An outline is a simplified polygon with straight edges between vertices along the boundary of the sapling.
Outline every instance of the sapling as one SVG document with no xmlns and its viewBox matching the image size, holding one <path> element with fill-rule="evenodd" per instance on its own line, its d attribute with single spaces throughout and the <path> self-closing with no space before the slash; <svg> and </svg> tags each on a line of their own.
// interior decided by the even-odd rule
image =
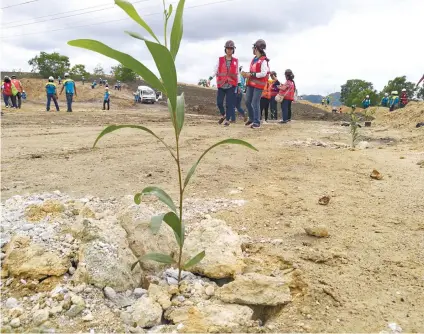
<svg viewBox="0 0 424 334">
<path fill-rule="evenodd" d="M 352 148 L 355 148 L 359 135 L 359 129 L 360 125 L 358 124 L 359 120 L 357 116 L 356 116 L 354 112 L 351 112 L 350 115 L 350 126 L 351 140 L 351 144 Z"/>
<path fill-rule="evenodd" d="M 159 142 L 165 146 L 176 164 L 179 189 L 179 206 L 175 205 L 173 200 L 163 189 L 153 186 L 146 187 L 139 193 L 135 194 L 134 199 L 135 203 L 140 204 L 144 195 L 154 195 L 162 202 L 169 207 L 170 211 L 151 218 L 150 225 L 153 233 L 157 233 L 164 221 L 173 230 L 179 250 L 176 259 L 167 254 L 154 253 L 146 254 L 134 264 L 133 269 L 140 261 L 151 260 L 166 264 L 176 264 L 178 269 L 178 282 L 181 282 L 181 270 L 190 268 L 200 262 L 205 257 L 205 251 L 201 251 L 183 264 L 183 250 L 185 238 L 185 227 L 183 217 L 183 200 L 185 192 L 190 180 L 203 157 L 212 149 L 222 144 L 238 144 L 257 151 L 251 144 L 239 139 L 227 139 L 214 144 L 201 154 L 183 179 L 180 156 L 180 135 L 183 128 L 185 115 L 185 105 L 184 94 L 177 96 L 177 74 L 175 64 L 183 34 L 183 16 L 185 0 L 180 0 L 177 5 L 168 44 L 168 22 L 173 12 L 172 4 L 167 8 L 163 0 L 164 12 L 164 43 L 162 44 L 151 28 L 139 15 L 131 3 L 121 0 L 115 0 L 115 4 L 121 8 L 149 34 L 153 41 L 149 40 L 134 32 L 125 31 L 129 35 L 140 40 L 144 43 L 154 59 L 160 78 L 140 62 L 131 56 L 114 49 L 96 40 L 83 39 L 68 41 L 69 45 L 94 51 L 116 60 L 126 67 L 131 69 L 144 79 L 149 85 L 166 94 L 169 112 L 175 135 L 175 146 L 172 147 L 151 130 L 141 125 L 110 125 L 101 132 L 93 144 L 94 148 L 100 139 L 107 134 L 123 128 L 130 128 L 144 131 L 155 137 Z"/>
</svg>

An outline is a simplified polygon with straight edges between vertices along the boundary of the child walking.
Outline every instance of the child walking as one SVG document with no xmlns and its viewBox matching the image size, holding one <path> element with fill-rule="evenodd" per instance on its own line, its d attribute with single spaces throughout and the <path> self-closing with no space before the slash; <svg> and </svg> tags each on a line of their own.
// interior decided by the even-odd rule
<svg viewBox="0 0 424 334">
<path fill-rule="evenodd" d="M 103 109 L 101 110 L 105 110 L 105 107 L 107 103 L 107 110 L 110 110 L 110 96 L 109 89 L 107 86 L 105 89 L 103 105 Z"/>
</svg>

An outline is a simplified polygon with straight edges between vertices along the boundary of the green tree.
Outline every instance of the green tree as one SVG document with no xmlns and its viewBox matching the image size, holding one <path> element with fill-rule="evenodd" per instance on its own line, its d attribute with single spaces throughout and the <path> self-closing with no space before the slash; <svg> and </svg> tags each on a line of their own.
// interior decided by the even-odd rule
<svg viewBox="0 0 424 334">
<path fill-rule="evenodd" d="M 111 68 L 111 74 L 113 74 L 116 80 L 118 80 L 124 82 L 131 82 L 136 80 L 137 75 L 134 71 L 129 68 L 125 67 L 121 64 L 118 65 Z"/>
<path fill-rule="evenodd" d="M 105 74 L 104 71 L 103 66 L 102 68 L 101 64 L 97 64 L 95 68 L 93 70 L 93 74 L 96 76 L 101 76 Z"/>
<path fill-rule="evenodd" d="M 86 71 L 85 66 L 86 65 L 80 64 L 75 64 L 70 70 L 70 74 L 73 79 L 77 80 L 81 80 L 82 76 L 86 77 L 84 78 L 87 79 L 90 75 L 90 73 Z"/>
<path fill-rule="evenodd" d="M 341 88 L 340 100 L 344 105 L 349 106 L 355 104 L 359 106 L 364 98 L 368 95 L 370 96 L 371 104 L 378 104 L 378 95 L 371 82 L 367 82 L 363 80 L 357 79 L 351 79 L 346 82 L 346 84 L 342 85 Z"/>
<path fill-rule="evenodd" d="M 408 81 L 407 82 L 406 76 L 400 76 L 402 77 L 397 77 L 392 80 L 390 80 L 384 88 L 382 92 L 382 94 L 387 93 L 391 94 L 392 91 L 396 91 L 400 94 L 403 88 L 404 89 L 405 88 L 409 97 L 412 98 L 417 90 L 416 84 Z"/>
<path fill-rule="evenodd" d="M 63 77 L 64 73 L 69 71 L 70 66 L 69 57 L 60 54 L 56 52 L 52 53 L 40 52 L 40 54 L 29 60 L 28 63 L 32 68 L 32 72 L 38 72 L 42 77 L 47 78 L 50 76 L 57 78 L 59 76 Z"/>
</svg>

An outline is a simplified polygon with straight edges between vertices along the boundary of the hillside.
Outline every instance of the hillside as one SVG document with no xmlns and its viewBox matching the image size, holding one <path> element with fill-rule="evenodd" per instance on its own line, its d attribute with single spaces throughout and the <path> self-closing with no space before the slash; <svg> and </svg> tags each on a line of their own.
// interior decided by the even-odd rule
<svg viewBox="0 0 424 334">
<path fill-rule="evenodd" d="M 321 104 L 322 99 L 325 97 L 321 95 L 302 95 L 301 98 L 312 103 L 319 104 Z M 342 104 L 340 101 L 340 92 L 337 92 L 329 94 L 331 101 L 331 105 L 337 106 L 341 106 Z"/>
</svg>

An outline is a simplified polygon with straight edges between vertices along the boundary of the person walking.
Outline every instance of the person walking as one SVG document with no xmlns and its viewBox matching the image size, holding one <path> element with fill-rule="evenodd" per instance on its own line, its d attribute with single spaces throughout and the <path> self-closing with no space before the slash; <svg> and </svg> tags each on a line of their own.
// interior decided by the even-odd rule
<svg viewBox="0 0 424 334">
<path fill-rule="evenodd" d="M 268 120 L 268 114 L 271 96 L 270 86 L 271 86 L 272 81 L 268 80 L 267 84 L 266 84 L 264 89 L 262 92 L 260 103 L 261 113 L 261 122 L 264 114 L 265 118 L 263 124 L 267 124 Z"/>
<path fill-rule="evenodd" d="M 64 77 L 65 77 L 62 88 L 60 92 L 60 96 L 65 88 L 65 90 L 67 103 L 67 112 L 72 112 L 72 105 L 74 93 L 76 97 L 77 96 L 77 92 L 75 82 L 71 79 L 69 78 L 69 74 L 65 73 Z"/>
<path fill-rule="evenodd" d="M 107 103 L 107 110 L 110 110 L 110 97 L 109 88 L 107 87 L 106 86 L 105 90 L 103 102 L 103 109 L 101 110 L 105 110 L 105 107 Z"/>
<path fill-rule="evenodd" d="M 260 38 L 252 46 L 254 57 L 251 62 L 249 72 L 242 72 L 242 77 L 247 78 L 246 101 L 246 106 L 248 111 L 249 120 L 244 124 L 254 129 L 260 128 L 260 101 L 263 89 L 264 89 L 268 81 L 269 73 L 269 60 L 266 55 L 265 51 L 266 47 L 266 42 Z"/>
<path fill-rule="evenodd" d="M 235 44 L 232 40 L 228 40 L 225 44 L 225 56 L 220 57 L 215 67 L 213 75 L 209 77 L 208 84 L 216 76 L 217 85 L 218 89 L 217 94 L 217 106 L 221 115 L 218 123 L 221 124 L 225 121 L 224 126 L 230 126 L 230 120 L 236 121 L 235 120 L 236 91 L 238 86 L 238 78 L 239 72 L 238 59 L 233 56 L 236 48 Z M 226 107 L 224 110 L 224 100 L 225 99 Z"/>
<path fill-rule="evenodd" d="M 280 90 L 279 94 L 283 96 L 283 101 L 281 102 L 282 116 L 282 120 L 278 123 L 284 124 L 291 121 L 292 116 L 292 112 L 291 107 L 295 95 L 296 87 L 294 80 L 294 75 L 291 69 L 286 69 L 285 74 L 286 82 L 280 86 Z"/>
<path fill-rule="evenodd" d="M 51 99 L 54 103 L 56 108 L 56 111 L 59 112 L 60 110 L 57 99 L 57 90 L 56 86 L 54 82 L 54 78 L 51 76 L 50 76 L 46 85 L 45 86 L 47 97 L 46 111 L 49 112 L 50 110 Z"/>
<path fill-rule="evenodd" d="M 244 122 L 248 121 L 247 120 L 247 116 L 245 112 L 241 106 L 241 103 L 243 98 L 243 94 L 245 90 L 245 78 L 241 75 L 242 67 L 241 65 L 239 68 L 238 84 L 236 97 L 236 101 L 235 108 L 242 117 L 243 115 Z M 231 121 L 235 121 L 235 111 L 234 114 L 234 119 Z"/>
<path fill-rule="evenodd" d="M 82 83 L 84 86 L 85 81 L 85 77 L 83 75 L 81 79 L 82 79 Z"/>
<path fill-rule="evenodd" d="M 270 104 L 271 116 L 271 120 L 277 120 L 277 103 L 275 99 L 279 92 L 279 90 L 278 86 L 280 86 L 280 83 L 277 77 L 277 73 L 275 71 L 271 71 L 270 76 L 272 80 L 271 86 L 270 89 L 271 95 Z"/>
<path fill-rule="evenodd" d="M 5 76 L 4 78 L 3 87 L 3 95 L 5 100 L 6 108 L 10 107 L 15 109 L 17 108 L 16 101 L 17 90 L 15 86 L 13 84 L 9 76 Z M 11 104 L 9 104 L 9 99 L 11 102 Z"/>
<path fill-rule="evenodd" d="M 60 76 L 58 76 L 58 84 L 61 85 L 61 82 L 62 80 Z"/>
<path fill-rule="evenodd" d="M 20 109 L 21 109 L 22 102 L 22 98 L 23 86 L 21 82 L 16 77 L 16 75 L 12 75 L 11 77 L 11 81 L 12 83 L 16 88 L 18 92 L 16 95 L 17 101 L 17 108 Z"/>
</svg>

